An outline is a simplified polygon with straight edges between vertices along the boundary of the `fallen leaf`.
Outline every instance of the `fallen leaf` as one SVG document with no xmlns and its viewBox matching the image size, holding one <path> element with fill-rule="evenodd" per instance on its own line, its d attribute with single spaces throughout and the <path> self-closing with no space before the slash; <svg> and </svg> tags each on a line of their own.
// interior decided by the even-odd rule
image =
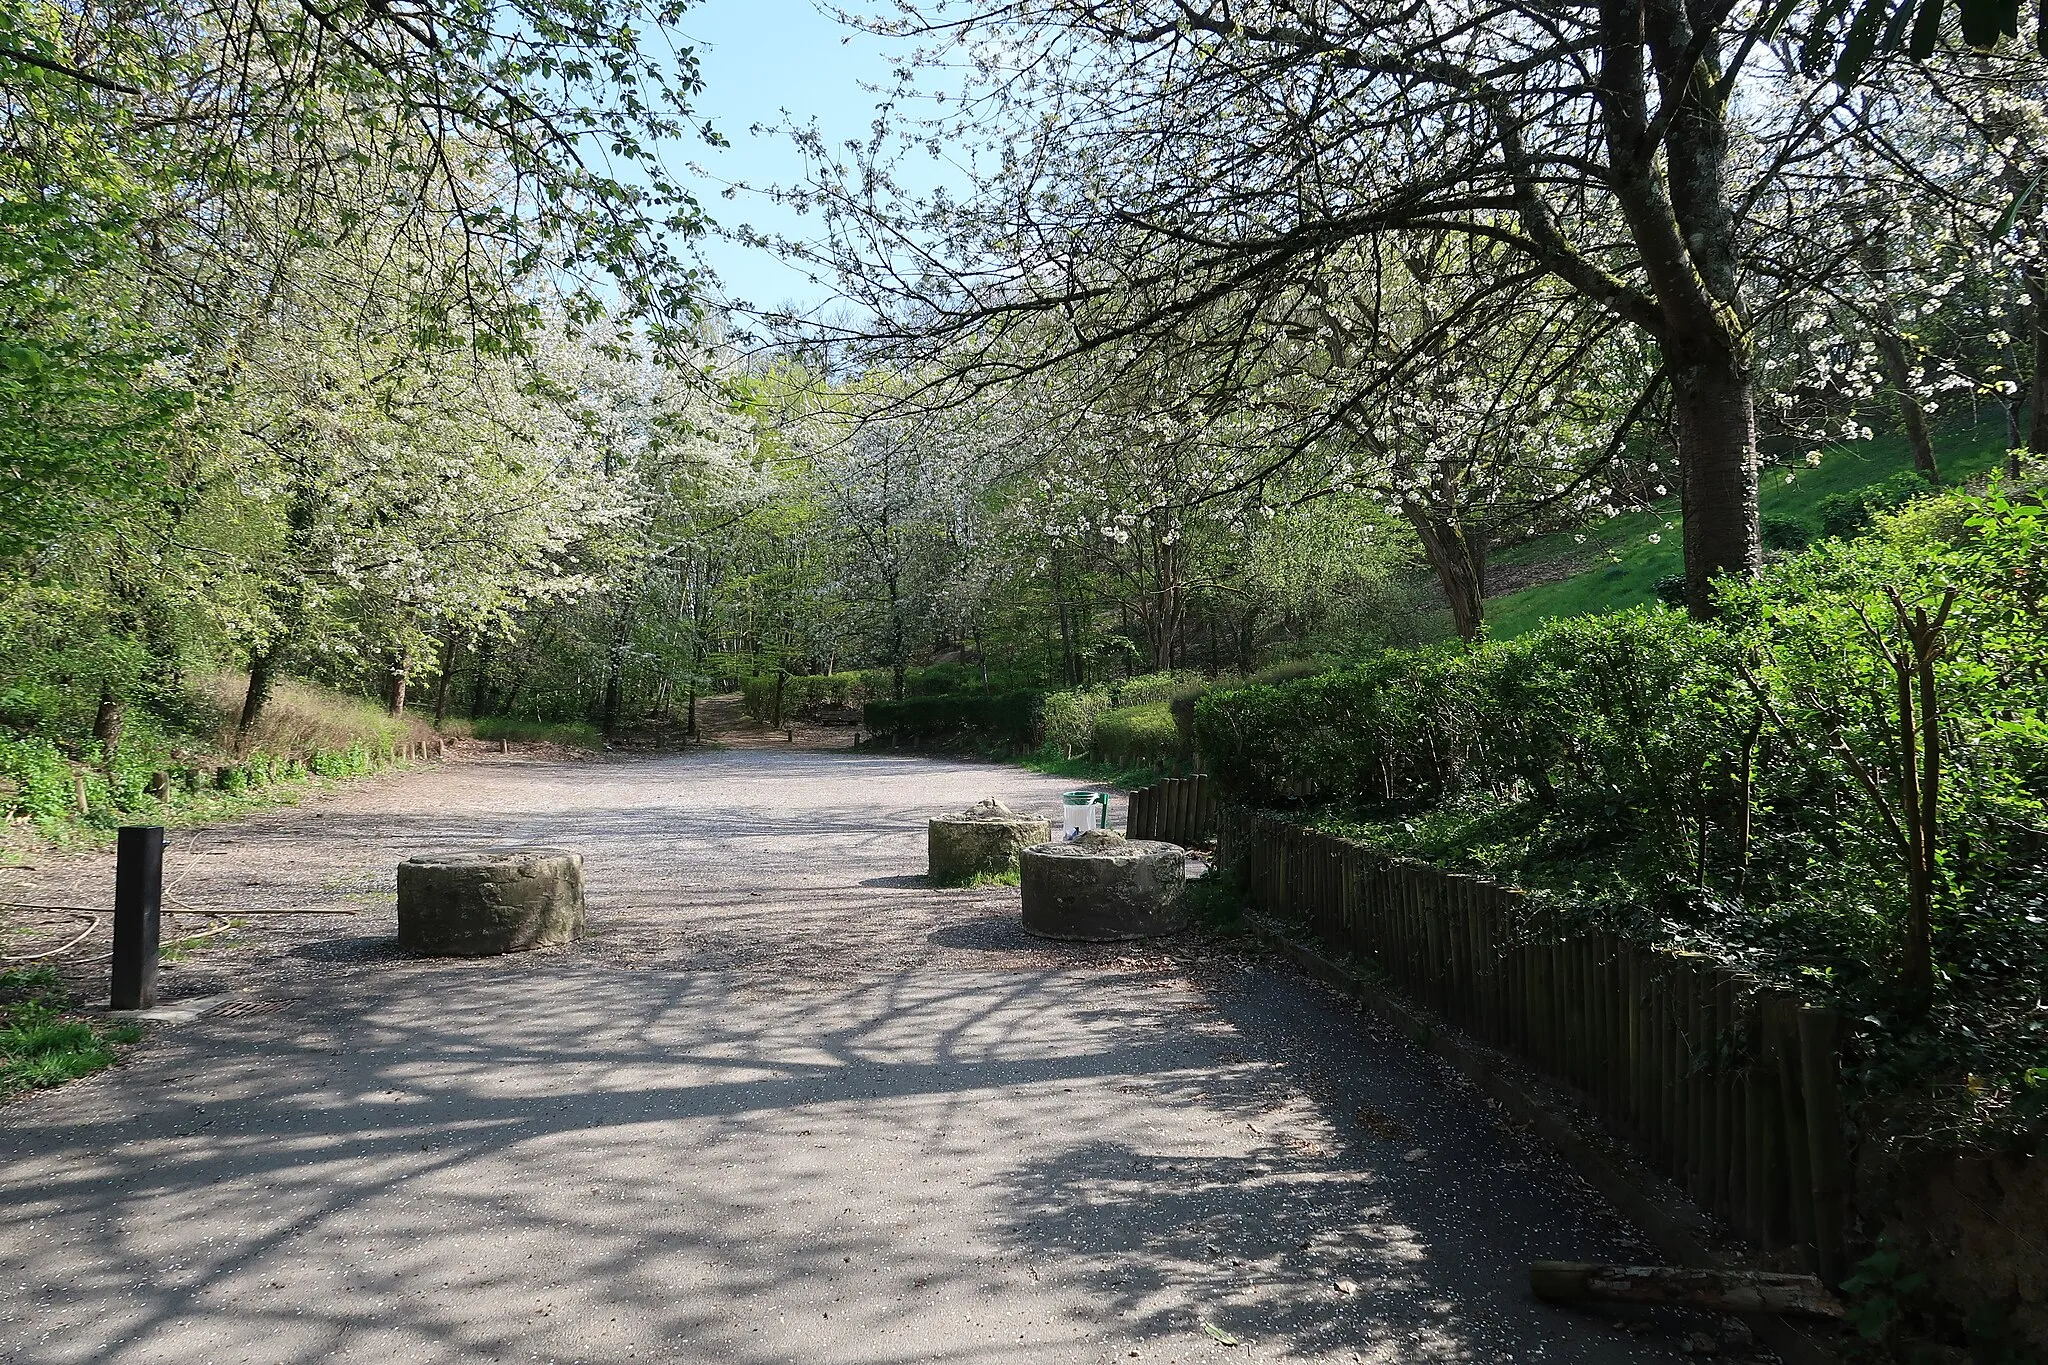
<svg viewBox="0 0 2048 1365">
<path fill-rule="evenodd" d="M 1228 1346 L 1235 1346 L 1240 1344 L 1237 1338 L 1207 1321 L 1202 1321 L 1201 1326 L 1206 1334 L 1219 1343 Z"/>
<path fill-rule="evenodd" d="M 1335 1282 L 1334 1287 L 1338 1293 L 1348 1296 L 1357 1293 L 1357 1286 L 1354 1282 L 1347 1280 L 1340 1280 Z"/>
</svg>

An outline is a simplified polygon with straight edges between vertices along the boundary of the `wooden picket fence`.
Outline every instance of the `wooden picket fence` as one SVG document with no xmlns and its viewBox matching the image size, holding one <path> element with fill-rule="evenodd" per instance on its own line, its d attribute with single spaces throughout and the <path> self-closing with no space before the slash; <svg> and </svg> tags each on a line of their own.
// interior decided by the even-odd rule
<svg viewBox="0 0 2048 1365">
<path fill-rule="evenodd" d="M 1160 840 L 1190 847 L 1203 845 L 1216 838 L 1218 813 L 1213 787 L 1204 776 L 1167 780 L 1130 792 L 1125 830 L 1128 838 Z"/>
<path fill-rule="evenodd" d="M 1255 906 L 1272 915 L 1306 923 L 1326 948 L 1367 961 L 1395 988 L 1467 1034 L 1567 1083 L 1655 1169 L 1758 1249 L 1782 1254 L 1837 1285 L 1844 1272 L 1849 1188 L 1848 1128 L 1839 1085 L 1841 1026 L 1837 1015 L 1704 958 L 1649 948 L 1613 935 L 1551 925 L 1526 911 L 1521 893 L 1475 878 L 1389 857 L 1371 848 L 1228 806 L 1218 819 L 1219 863 L 1241 874 Z"/>
</svg>

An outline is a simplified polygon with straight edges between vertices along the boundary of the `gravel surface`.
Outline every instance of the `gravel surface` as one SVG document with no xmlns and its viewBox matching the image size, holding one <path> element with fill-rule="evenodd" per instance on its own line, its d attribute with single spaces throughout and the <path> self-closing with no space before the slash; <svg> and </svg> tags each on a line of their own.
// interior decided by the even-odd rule
<svg viewBox="0 0 2048 1365">
<path fill-rule="evenodd" d="M 1532 1303 L 1524 1285 L 1530 1258 L 1642 1259 L 1632 1231 L 1434 1061 L 1279 964 L 1197 937 L 1139 946 L 1050 946 L 1020 933 L 1014 889 L 935 892 L 921 886 L 924 818 L 990 796 L 1050 814 L 1066 782 L 990 765 L 764 747 L 612 762 L 469 761 L 352 784 L 297 808 L 175 837 L 167 875 L 192 906 L 356 908 L 354 917 L 267 918 L 177 964 L 167 994 L 229 993 L 249 1014 L 157 1028 L 128 1065 L 0 1110 L 0 1360 L 26 1362 L 732 1361 L 736 1362 L 1355 1361 L 1634 1361 L 1675 1358 L 1703 1320 L 1613 1321 Z M 393 951 L 392 866 L 410 852 L 539 843 L 584 853 L 593 933 L 577 946 L 479 962 L 413 962 Z M 94 856 L 0 874 L 15 899 L 107 896 L 108 862 Z"/>
</svg>

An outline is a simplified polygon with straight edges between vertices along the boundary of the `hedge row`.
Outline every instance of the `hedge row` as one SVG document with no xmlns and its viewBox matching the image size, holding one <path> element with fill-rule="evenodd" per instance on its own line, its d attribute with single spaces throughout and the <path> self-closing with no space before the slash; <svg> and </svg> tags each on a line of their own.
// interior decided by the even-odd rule
<svg viewBox="0 0 2048 1365">
<path fill-rule="evenodd" d="M 1209 770 L 1233 801 L 1294 809 L 1304 818 L 1414 855 L 1495 875 L 1758 967 L 1800 974 L 1860 1006 L 1882 1011 L 1908 960 L 1904 766 L 1896 659 L 1914 668 L 1900 611 L 1934 613 L 1954 593 L 1933 673 L 1941 782 L 1935 801 L 1934 962 L 1959 1037 L 2000 1034 L 2004 1075 L 2048 1076 L 2048 1027 L 2034 1007 L 2048 943 L 2048 522 L 2038 499 L 1993 492 L 1928 499 L 1877 518 L 1875 532 L 1852 541 L 1830 540 L 1722 593 L 1723 619 L 1703 626 L 1668 608 L 1551 622 L 1518 639 L 1386 653 L 1358 666 L 1274 685 L 1211 692 L 1196 705 L 1195 732 Z"/>
<path fill-rule="evenodd" d="M 884 743 L 915 744 L 962 740 L 1015 748 L 1030 748 L 1036 743 L 1038 713 L 1043 694 L 1036 690 L 1022 689 L 1003 693 L 909 697 L 900 701 L 870 700 L 863 709 L 863 725 Z"/>
</svg>

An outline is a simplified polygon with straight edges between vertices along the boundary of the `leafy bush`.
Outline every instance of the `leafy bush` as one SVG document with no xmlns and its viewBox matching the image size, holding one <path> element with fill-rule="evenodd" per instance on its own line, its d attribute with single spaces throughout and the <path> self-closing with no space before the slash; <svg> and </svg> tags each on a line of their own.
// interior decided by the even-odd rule
<svg viewBox="0 0 2048 1365">
<path fill-rule="evenodd" d="M 1282 683 L 1211 692 L 1195 705 L 1197 737 L 1212 773 L 1233 800 L 1302 809 L 1307 819 L 1398 851 L 1514 880 L 1618 927 L 1688 944 L 1830 995 L 1913 1045 L 1886 1048 L 1874 1067 L 1966 1066 L 1978 1109 L 2021 1108 L 2028 1077 L 2048 1062 L 2048 1028 L 2037 1011 L 2040 963 L 2048 958 L 2048 589 L 2048 517 L 2038 500 L 1995 490 L 1976 498 L 1952 493 L 1938 516 L 1923 501 L 1877 518 L 1873 535 L 1823 544 L 1723 593 L 1723 620 L 1707 625 L 1661 609 L 1553 621 L 1518 639 L 1385 653 L 1352 668 Z M 1939 987 L 1930 1014 L 1911 1004 L 1902 984 L 1912 956 L 1898 793 L 1906 782 L 1894 659 L 1910 656 L 1898 613 L 1933 612 L 1952 588 L 1955 604 L 1932 669 L 1941 746 L 1932 937 Z"/>
<path fill-rule="evenodd" d="M 1806 549 L 1813 539 L 1812 526 L 1798 517 L 1767 514 L 1761 518 L 1761 544 L 1766 551 L 1793 553 Z"/>
<path fill-rule="evenodd" d="M 1112 705 L 1109 694 L 1105 688 L 1084 688 L 1047 694 L 1042 700 L 1040 714 L 1040 733 L 1043 743 L 1063 757 L 1070 759 L 1088 750 L 1093 743 L 1097 718 Z"/>
<path fill-rule="evenodd" d="M 1849 539 L 1869 529 L 1879 514 L 1897 509 L 1916 499 L 1930 495 L 1933 491 L 1923 477 L 1916 472 L 1904 471 L 1893 475 L 1883 481 L 1821 498 L 1815 506 L 1822 536 Z"/>
<path fill-rule="evenodd" d="M 1682 607 L 1686 604 L 1687 582 L 1683 572 L 1659 577 L 1655 582 L 1653 590 L 1658 600 L 1668 606 Z"/>
<path fill-rule="evenodd" d="M 1034 743 L 1042 694 L 1031 689 L 993 694 L 972 694 L 907 697 L 901 701 L 871 700 L 863 708 L 863 724 L 882 742 L 909 746 L 939 742 L 971 742 L 1011 748 L 1030 748 Z"/>
<path fill-rule="evenodd" d="M 1162 700 L 1105 711 L 1095 721 L 1091 752 L 1103 761 L 1116 765 L 1168 767 L 1180 757 L 1180 737 L 1169 702 Z"/>
<path fill-rule="evenodd" d="M 1259 685 L 1273 684 L 1314 675 L 1323 670 L 1323 665 L 1311 660 L 1290 660 L 1273 664 L 1254 674 L 1249 681 Z"/>
<path fill-rule="evenodd" d="M 1109 690 L 1117 707 L 1124 708 L 1169 701 L 1175 692 L 1201 679 L 1199 674 L 1183 671 L 1176 671 L 1140 675 L 1110 684 Z"/>
</svg>

